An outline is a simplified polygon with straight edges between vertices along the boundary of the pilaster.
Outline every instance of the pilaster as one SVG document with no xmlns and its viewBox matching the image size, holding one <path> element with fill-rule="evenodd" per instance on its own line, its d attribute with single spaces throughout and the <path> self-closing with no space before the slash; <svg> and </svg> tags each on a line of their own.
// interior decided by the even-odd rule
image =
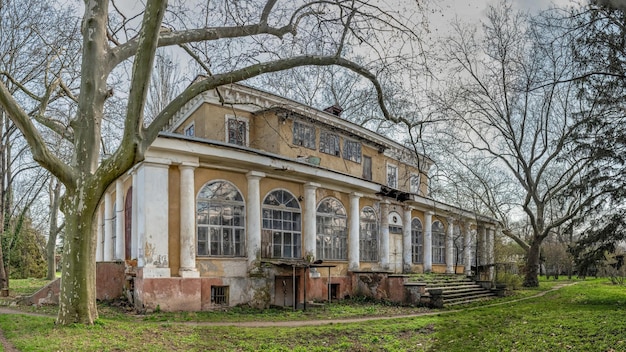
<svg viewBox="0 0 626 352">
<path fill-rule="evenodd" d="M 199 277 L 199 273 L 196 267 L 196 255 L 197 251 L 195 237 L 195 169 L 198 165 L 195 163 L 183 163 L 178 166 L 180 173 L 180 205 L 179 209 L 180 215 L 180 262 L 179 275 L 182 277 Z"/>
<path fill-rule="evenodd" d="M 348 242 L 348 252 L 349 270 L 354 271 L 359 270 L 360 260 L 360 253 L 359 249 L 360 239 L 360 209 L 359 207 L 362 194 L 358 193 L 350 193 L 350 208 Z"/>
<path fill-rule="evenodd" d="M 304 212 L 303 217 L 304 223 L 303 228 L 304 232 L 303 234 L 304 238 L 303 245 L 304 245 L 303 254 L 306 257 L 310 256 L 310 259 L 314 259 L 316 255 L 316 242 L 317 238 L 316 227 L 316 206 L 317 202 L 316 197 L 316 190 L 322 185 L 315 183 L 306 183 L 304 186 Z"/>
<path fill-rule="evenodd" d="M 251 171 L 246 174 L 248 185 L 248 193 L 246 205 L 247 227 L 247 257 L 249 270 L 253 269 L 256 266 L 261 249 L 261 210 L 260 187 L 260 180 L 266 176 L 265 173 L 253 171 Z"/>
<path fill-rule="evenodd" d="M 169 164 L 147 161 L 141 163 L 137 170 L 137 196 L 135 204 L 137 205 L 137 227 L 138 249 L 138 265 L 143 264 L 144 268 L 143 273 L 144 278 L 170 277 L 169 258 L 169 221 L 168 217 L 169 195 Z"/>
</svg>

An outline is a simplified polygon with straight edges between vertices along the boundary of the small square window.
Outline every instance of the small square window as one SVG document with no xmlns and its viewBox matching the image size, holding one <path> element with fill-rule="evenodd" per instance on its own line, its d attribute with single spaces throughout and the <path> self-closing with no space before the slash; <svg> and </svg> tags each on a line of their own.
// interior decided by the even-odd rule
<svg viewBox="0 0 626 352">
<path fill-rule="evenodd" d="M 215 305 L 228 305 L 229 303 L 229 286 L 211 286 L 211 303 Z"/>
<path fill-rule="evenodd" d="M 195 136 L 195 125 L 196 124 L 192 123 L 188 125 L 184 128 L 184 135 L 187 136 Z"/>
<path fill-rule="evenodd" d="M 249 132 L 248 121 L 246 118 L 238 116 L 226 115 L 226 142 L 242 146 L 248 146 L 248 139 Z"/>
</svg>

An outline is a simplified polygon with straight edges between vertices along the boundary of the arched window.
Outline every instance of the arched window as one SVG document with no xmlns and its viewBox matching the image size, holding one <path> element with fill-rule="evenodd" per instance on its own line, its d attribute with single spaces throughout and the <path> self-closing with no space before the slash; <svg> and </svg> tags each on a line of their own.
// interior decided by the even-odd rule
<svg viewBox="0 0 626 352">
<path fill-rule="evenodd" d="M 301 241 L 301 213 L 300 206 L 296 198 L 290 192 L 283 190 L 275 190 L 267 195 L 263 203 L 262 216 L 262 257 L 269 258 L 302 258 L 301 250 L 302 246 Z"/>
<path fill-rule="evenodd" d="M 379 226 L 376 214 L 372 207 L 364 207 L 360 213 L 360 235 L 359 239 L 360 251 L 360 261 L 378 261 L 378 250 Z"/>
<path fill-rule="evenodd" d="M 445 264 L 445 235 L 444 228 L 443 224 L 439 221 L 435 221 L 432 225 L 432 256 L 433 264 Z"/>
<path fill-rule="evenodd" d="M 412 263 L 423 263 L 423 229 L 421 221 L 417 218 L 413 218 L 411 224 L 412 253 Z"/>
<path fill-rule="evenodd" d="M 214 181 L 206 184 L 200 191 L 197 198 L 197 248 L 199 256 L 244 256 L 245 240 L 245 209 L 242 195 L 234 185 L 226 181 Z"/>
<path fill-rule="evenodd" d="M 463 242 L 463 235 L 461 235 L 461 228 L 455 225 L 454 230 L 454 236 L 453 240 L 454 244 L 454 264 L 457 265 L 461 265 L 466 263 L 463 259 L 463 247 L 464 249 L 465 245 Z"/>
<path fill-rule="evenodd" d="M 340 201 L 334 198 L 325 198 L 319 205 L 317 209 L 317 235 L 316 239 L 317 249 L 316 257 L 319 259 L 330 260 L 345 260 L 347 257 L 347 221 L 346 210 Z"/>
</svg>

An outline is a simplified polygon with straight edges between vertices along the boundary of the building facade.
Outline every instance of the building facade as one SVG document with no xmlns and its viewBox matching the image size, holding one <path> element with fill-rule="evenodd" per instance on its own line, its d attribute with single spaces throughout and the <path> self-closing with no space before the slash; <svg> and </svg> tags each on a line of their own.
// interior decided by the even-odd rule
<svg viewBox="0 0 626 352">
<path fill-rule="evenodd" d="M 145 159 L 112 185 L 103 198 L 98 215 L 97 262 L 124 262 L 134 272 L 128 285 L 136 306 L 166 310 L 202 310 L 236 304 L 296 306 L 308 301 L 334 299 L 368 292 L 377 297 L 392 298 L 399 294 L 386 282 L 403 274 L 429 272 L 469 275 L 475 266 L 493 262 L 494 220 L 428 199 L 428 173 L 431 161 L 396 142 L 339 118 L 341 110 L 335 106 L 322 111 L 261 91 L 240 85 L 229 85 L 197 96 L 172 118 L 169 126 L 148 149 Z"/>
</svg>

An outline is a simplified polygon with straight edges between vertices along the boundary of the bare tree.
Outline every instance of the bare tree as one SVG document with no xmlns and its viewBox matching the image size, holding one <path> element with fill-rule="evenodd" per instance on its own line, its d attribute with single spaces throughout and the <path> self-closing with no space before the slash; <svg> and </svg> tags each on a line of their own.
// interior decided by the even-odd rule
<svg viewBox="0 0 626 352">
<path fill-rule="evenodd" d="M 117 2 L 105 0 L 84 1 L 85 9 L 80 28 L 81 38 L 80 52 L 66 52 L 71 46 L 60 47 L 51 41 L 45 48 L 56 54 L 47 56 L 42 66 L 47 68 L 44 79 L 40 76 L 37 85 L 20 84 L 20 90 L 27 102 L 15 98 L 4 83 L 0 84 L 0 105 L 22 132 L 31 148 L 35 160 L 52 173 L 66 188 L 61 206 L 65 219 L 65 238 L 59 311 L 57 319 L 58 324 L 83 323 L 92 324 L 97 317 L 95 298 L 95 270 L 96 224 L 94 214 L 100 198 L 111 183 L 144 157 L 144 153 L 175 112 L 196 95 L 228 83 L 243 81 L 265 73 L 281 71 L 307 65 L 322 66 L 336 65 L 355 72 L 368 79 L 376 91 L 376 98 L 385 117 L 393 121 L 400 121 L 386 109 L 382 87 L 375 72 L 386 73 L 382 68 L 412 54 L 404 47 L 391 44 L 415 42 L 417 34 L 402 9 L 392 10 L 360 0 L 346 1 L 341 0 L 292 2 L 263 1 L 205 2 L 201 10 L 185 11 L 185 1 L 168 8 L 167 1 L 148 0 L 141 14 L 126 15 Z M 191 53 L 208 76 L 191 84 L 174 99 L 147 125 L 144 116 L 150 79 L 157 48 L 191 44 Z M 108 122 L 107 100 L 115 97 L 119 87 L 108 82 L 126 71 L 129 60 L 133 63 L 130 73 L 123 120 L 116 121 L 123 129 L 118 147 L 107 154 L 108 158 L 100 161 L 102 125 Z M 70 163 L 64 162 L 48 148 L 36 120 L 72 144 L 72 158 Z M 75 105 L 75 115 L 62 120 L 52 119 L 48 112 L 54 105 Z M 359 46 L 358 50 L 376 56 L 365 64 L 357 64 L 343 51 L 346 46 Z M 79 83 L 72 85 L 65 81 L 73 76 L 64 70 L 71 68 L 70 56 L 81 58 Z M 9 81 L 19 83 L 18 78 L 8 76 Z M 412 14 L 421 10 L 412 8 Z"/>
<path fill-rule="evenodd" d="M 543 30 L 523 14 L 515 13 L 509 4 L 505 2 L 490 8 L 480 38 L 475 30 L 456 25 L 456 36 L 447 41 L 447 63 L 451 65 L 453 83 L 449 87 L 448 94 L 441 102 L 447 114 L 455 118 L 455 123 L 442 130 L 458 150 L 447 155 L 465 170 L 467 192 L 472 193 L 491 214 L 502 220 L 504 234 L 515 240 L 527 253 L 524 286 L 537 286 L 541 243 L 555 230 L 568 224 L 586 206 L 593 202 L 599 194 L 583 194 L 576 190 L 579 180 L 587 176 L 592 162 L 586 153 L 577 153 L 576 138 L 579 134 L 582 121 L 592 117 L 595 111 L 580 100 L 577 95 L 581 87 L 579 82 L 571 81 L 555 84 L 575 75 L 571 51 L 567 36 Z M 530 238 L 525 240 L 506 225 L 514 209 L 522 210 L 532 229 Z M 514 203 L 505 197 L 515 195 Z"/>
</svg>

